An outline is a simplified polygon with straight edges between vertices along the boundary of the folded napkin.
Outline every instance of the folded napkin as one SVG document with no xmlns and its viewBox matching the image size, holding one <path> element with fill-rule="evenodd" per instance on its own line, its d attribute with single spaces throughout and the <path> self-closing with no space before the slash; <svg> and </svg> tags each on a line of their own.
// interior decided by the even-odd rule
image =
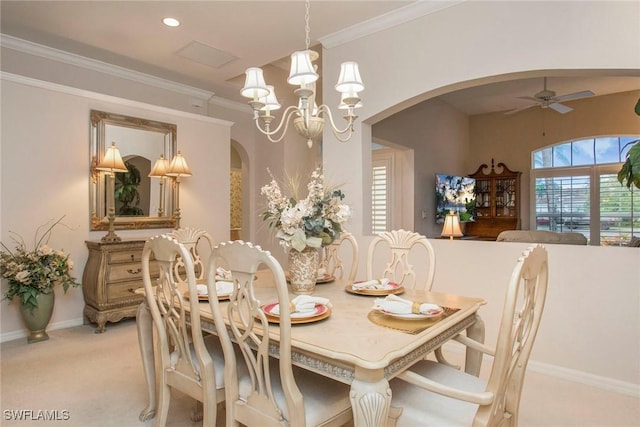
<svg viewBox="0 0 640 427">
<path fill-rule="evenodd" d="M 427 303 L 420 303 L 401 298 L 395 295 L 390 295 L 383 299 L 376 299 L 374 303 L 374 309 L 378 309 L 393 314 L 426 314 L 424 315 L 436 314 L 442 311 L 441 307 L 435 304 Z"/>
<path fill-rule="evenodd" d="M 216 273 L 215 275 L 217 280 L 230 280 L 232 279 L 231 272 L 221 267 L 217 267 L 219 268 L 216 268 Z"/>
<path fill-rule="evenodd" d="M 232 293 L 234 284 L 228 281 L 216 281 L 216 291 L 218 295 L 227 295 Z M 197 295 L 204 296 L 208 295 L 208 290 L 207 285 L 203 284 L 197 284 Z"/>
<path fill-rule="evenodd" d="M 290 303 L 290 307 L 291 313 L 307 313 L 315 311 L 315 306 L 319 304 L 324 305 L 330 308 L 332 305 L 329 299 L 320 297 L 315 297 L 308 295 L 299 295 L 293 299 Z M 277 304 L 270 310 L 270 314 L 279 315 L 279 304 Z"/>
<path fill-rule="evenodd" d="M 378 279 L 370 280 L 352 284 L 352 290 L 378 290 L 391 289 L 391 286 L 389 285 L 390 281 L 387 277 L 382 279 Z"/>
</svg>

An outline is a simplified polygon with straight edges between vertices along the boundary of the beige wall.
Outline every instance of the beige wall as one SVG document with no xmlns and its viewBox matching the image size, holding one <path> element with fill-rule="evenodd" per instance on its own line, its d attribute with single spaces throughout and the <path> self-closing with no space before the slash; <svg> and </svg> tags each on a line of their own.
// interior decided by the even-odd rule
<svg viewBox="0 0 640 427">
<path fill-rule="evenodd" d="M 31 246 L 36 228 L 50 220 L 66 215 L 64 222 L 69 228 L 57 227 L 50 241 L 50 246 L 68 251 L 75 263 L 74 276 L 80 280 L 88 254 L 84 240 L 99 240 L 106 232 L 89 232 L 89 183 L 90 145 L 89 110 L 94 109 L 176 124 L 178 147 L 187 159 L 194 176 L 182 180 L 180 191 L 183 226 L 202 227 L 208 230 L 216 240 L 227 240 L 229 233 L 229 191 L 230 123 L 207 117 L 101 95 L 12 76 L 2 75 L 2 120 L 0 154 L 0 237 L 3 243 L 12 246 L 9 231 L 19 233 Z M 58 289 L 51 327 L 56 328 L 81 324 L 84 302 L 81 288 L 70 289 L 66 296 Z M 24 329 L 16 305 L 3 300 L 0 306 L 0 339 L 4 340 L 24 336 Z M 117 231 L 122 238 L 145 238 L 167 230 Z"/>
<path fill-rule="evenodd" d="M 622 135 L 640 135 L 640 118 L 634 113 L 634 107 L 640 96 L 640 90 L 574 101 L 566 104 L 573 106 L 574 111 L 563 115 L 549 109 L 533 108 L 512 116 L 497 113 L 474 116 L 470 117 L 470 132 L 471 142 L 467 162 L 476 161 L 470 172 L 483 163 L 490 164 L 492 157 L 496 162 L 503 162 L 512 170 L 523 172 L 521 180 L 521 207 L 522 229 L 530 229 L 530 185 L 531 153 L 535 150 L 569 140 L 599 136 Z"/>
<path fill-rule="evenodd" d="M 347 183 L 346 195 L 355 212 L 367 212 L 370 201 L 370 143 L 374 124 L 400 110 L 448 91 L 490 82 L 529 76 L 528 71 L 555 72 L 627 71 L 628 75 L 636 75 L 640 65 L 640 4 L 636 2 L 504 2 L 479 1 L 463 3 L 356 40 L 325 48 L 323 68 L 326 79 L 334 79 L 327 72 L 346 60 L 358 61 L 366 87 L 356 133 L 349 144 L 340 144 L 325 131 L 323 153 L 325 169 Z M 541 330 L 532 355 L 532 366 L 556 375 L 640 396 L 640 373 L 637 368 L 640 357 L 640 298 L 638 294 L 640 279 L 640 252 L 627 248 L 550 246 L 550 290 Z M 524 245 L 489 242 L 449 241 L 433 240 L 437 256 L 435 289 L 488 298 L 482 314 L 487 322 L 488 342 L 492 342 L 501 310 L 506 279 Z M 366 215 L 358 215 L 349 227 L 365 249 L 369 240 Z M 475 160 L 485 162 L 512 149 L 478 145 L 471 139 L 471 150 L 482 147 Z M 603 300 L 608 304 L 622 303 L 624 315 L 598 316 Z M 532 23 L 549 22 L 549 16 L 562 24 L 562 31 L 545 31 Z M 528 158 L 531 147 L 502 159 L 515 170 L 529 162 L 521 160 L 508 164 L 513 155 Z M 336 96 L 330 88 L 324 88 L 325 101 L 331 106 Z M 471 124 L 470 139 L 474 128 Z"/>
</svg>

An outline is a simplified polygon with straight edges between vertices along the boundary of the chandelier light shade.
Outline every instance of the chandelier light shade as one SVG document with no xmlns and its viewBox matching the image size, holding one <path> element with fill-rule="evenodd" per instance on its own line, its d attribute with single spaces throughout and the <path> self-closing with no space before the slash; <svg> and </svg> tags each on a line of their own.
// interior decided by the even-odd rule
<svg viewBox="0 0 640 427">
<path fill-rule="evenodd" d="M 245 97 L 254 99 L 263 98 L 269 95 L 269 90 L 265 82 L 262 69 L 255 67 L 251 67 L 253 68 L 248 68 L 245 72 L 246 75 L 245 84 L 241 91 L 241 95 Z"/>
<path fill-rule="evenodd" d="M 357 62 L 349 61 L 342 64 L 338 81 L 335 88 L 342 95 L 339 107 L 347 124 L 343 129 L 337 128 L 328 105 L 317 106 L 315 100 L 316 95 L 317 67 L 312 64 L 319 57 L 318 53 L 309 49 L 310 38 L 309 15 L 310 2 L 305 0 L 305 50 L 294 52 L 291 56 L 291 66 L 287 83 L 299 87 L 293 91 L 299 100 L 297 104 L 286 108 L 278 125 L 271 127 L 275 117 L 270 113 L 281 108 L 275 94 L 274 88 L 265 82 L 262 69 L 255 67 L 247 68 L 246 73 L 245 84 L 241 91 L 241 95 L 250 99 L 249 104 L 254 112 L 254 120 L 258 129 L 267 136 L 268 140 L 275 143 L 281 141 L 285 136 L 291 121 L 296 132 L 305 138 L 309 147 L 313 146 L 313 141 L 323 133 L 326 117 L 336 138 L 342 142 L 349 141 L 354 131 L 353 124 L 356 118 L 355 109 L 362 106 L 359 94 L 364 88 Z"/>
<path fill-rule="evenodd" d="M 341 63 L 341 70 L 338 81 L 335 87 L 338 92 L 345 93 L 356 93 L 362 91 L 364 88 L 357 63 L 352 61 Z"/>
<path fill-rule="evenodd" d="M 290 74 L 287 80 L 288 83 L 292 85 L 300 85 L 300 86 L 312 83 L 318 80 L 319 76 L 315 71 L 312 64 L 311 51 L 309 50 L 294 52 L 291 56 L 291 63 Z"/>
<path fill-rule="evenodd" d="M 459 216 L 458 216 L 457 212 L 450 211 L 450 212 L 446 214 L 442 231 L 441 236 L 444 237 L 448 237 L 451 241 L 455 237 L 462 237 L 463 235 L 460 226 Z"/>
<path fill-rule="evenodd" d="M 281 108 L 281 104 L 279 103 L 275 94 L 274 86 L 268 85 L 269 93 L 266 97 L 260 98 L 260 102 L 265 105 L 260 109 L 267 114 L 270 112 L 277 110 Z"/>
</svg>

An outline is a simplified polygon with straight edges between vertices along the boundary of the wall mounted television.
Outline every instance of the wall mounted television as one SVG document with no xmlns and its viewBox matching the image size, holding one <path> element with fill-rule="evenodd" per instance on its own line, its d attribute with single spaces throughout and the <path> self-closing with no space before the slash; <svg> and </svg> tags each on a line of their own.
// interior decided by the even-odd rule
<svg viewBox="0 0 640 427">
<path fill-rule="evenodd" d="M 446 215 L 449 211 L 458 212 L 462 222 L 474 221 L 476 204 L 475 185 L 476 183 L 475 179 L 468 177 L 437 173 L 435 177 L 436 207 L 436 223 L 443 223 Z"/>
</svg>

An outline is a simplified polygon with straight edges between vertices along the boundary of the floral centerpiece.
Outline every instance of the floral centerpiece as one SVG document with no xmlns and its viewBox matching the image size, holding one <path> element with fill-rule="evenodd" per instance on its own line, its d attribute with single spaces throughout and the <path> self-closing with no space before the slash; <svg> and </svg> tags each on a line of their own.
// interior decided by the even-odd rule
<svg viewBox="0 0 640 427">
<path fill-rule="evenodd" d="M 261 192 L 268 200 L 267 208 L 262 215 L 263 219 L 269 223 L 270 228 L 277 230 L 276 237 L 283 248 L 292 249 L 301 252 L 307 247 L 318 248 L 331 244 L 340 234 L 344 225 L 351 217 L 351 210 L 349 206 L 341 203 L 345 196 L 340 189 L 325 187 L 323 174 L 320 168 L 316 168 L 311 175 L 311 179 L 307 186 L 308 193 L 305 199 L 297 199 L 297 184 L 296 180 L 290 180 L 292 194 L 288 196 L 284 195 L 276 179 L 271 175 L 272 179 L 270 183 L 262 187 Z"/>
<path fill-rule="evenodd" d="M 38 295 L 52 293 L 55 285 L 61 285 L 65 294 L 70 286 L 76 287 L 80 283 L 70 274 L 73 267 L 73 261 L 69 259 L 69 255 L 62 251 L 53 249 L 47 245 L 49 238 L 54 227 L 61 223 L 63 216 L 46 229 L 44 233 L 38 238 L 40 231 L 45 225 L 38 227 L 34 240 L 34 250 L 28 250 L 24 241 L 20 235 L 10 232 L 13 236 L 12 240 L 16 243 L 16 247 L 13 251 L 0 241 L 2 248 L 0 252 L 0 275 L 8 281 L 9 285 L 4 295 L 4 299 L 12 301 L 17 295 L 20 299 L 20 304 L 27 307 L 31 311 L 39 306 L 36 299 Z"/>
</svg>

